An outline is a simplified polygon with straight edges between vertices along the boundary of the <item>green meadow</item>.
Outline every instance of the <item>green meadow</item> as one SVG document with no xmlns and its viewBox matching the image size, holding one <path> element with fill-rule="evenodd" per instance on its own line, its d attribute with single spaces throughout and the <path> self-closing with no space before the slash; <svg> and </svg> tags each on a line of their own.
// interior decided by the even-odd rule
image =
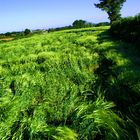
<svg viewBox="0 0 140 140">
<path fill-rule="evenodd" d="M 105 26 L 101 27 L 96 27 L 52 32 L 21 39 L 11 41 L 0 44 L 0 140 L 136 140 L 140 139 L 140 66 L 140 58 L 134 45 L 126 43 L 120 40 L 116 40 L 110 37 L 108 30 L 110 26 Z"/>
</svg>

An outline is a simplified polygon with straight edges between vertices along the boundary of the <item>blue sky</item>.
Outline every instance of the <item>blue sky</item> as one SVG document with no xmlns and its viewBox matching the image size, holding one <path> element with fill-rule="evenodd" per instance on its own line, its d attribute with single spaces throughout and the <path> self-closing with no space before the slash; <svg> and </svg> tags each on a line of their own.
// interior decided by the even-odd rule
<svg viewBox="0 0 140 140">
<path fill-rule="evenodd" d="M 98 3 L 100 1 L 98 0 L 0 0 L 0 19 L 1 17 L 0 24 L 0 32 L 17 31 L 21 31 L 25 29 L 26 28 L 35 29 L 39 29 L 63 26 L 67 25 L 71 25 L 74 20 L 78 19 L 82 19 L 87 20 L 87 21 L 96 23 L 99 22 L 108 21 L 106 13 L 97 8 L 95 8 L 94 3 Z M 140 13 L 140 0 L 125 0 L 127 1 L 124 5 L 121 11 L 123 17 L 128 16 L 132 16 L 138 13 Z"/>
</svg>

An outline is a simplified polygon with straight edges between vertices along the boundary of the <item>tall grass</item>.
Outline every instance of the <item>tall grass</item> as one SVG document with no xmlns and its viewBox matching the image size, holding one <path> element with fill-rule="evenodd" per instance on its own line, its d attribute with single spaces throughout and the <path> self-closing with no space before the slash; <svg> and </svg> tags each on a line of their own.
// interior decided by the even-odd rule
<svg viewBox="0 0 140 140">
<path fill-rule="evenodd" d="M 134 136 L 134 140 L 135 140 L 139 131 L 139 125 L 135 126 L 136 122 L 138 122 L 138 114 L 134 112 L 139 105 L 136 99 L 140 96 L 136 94 L 129 105 L 130 113 L 126 114 L 120 109 L 119 102 L 127 100 L 127 93 L 124 94 L 125 90 L 119 89 L 123 84 L 119 84 L 118 79 L 123 83 L 127 78 L 126 73 L 119 72 L 120 62 L 122 66 L 128 62 L 124 63 L 125 59 L 119 54 L 117 54 L 110 49 L 119 44 L 116 42 L 110 40 L 107 31 L 108 27 L 100 27 L 95 28 L 90 28 L 69 30 L 56 32 L 40 35 L 36 35 L 31 37 L 0 44 L 0 140 L 25 140 L 37 140 L 54 139 L 59 140 L 94 139 L 102 139 L 106 140 L 111 139 L 129 139 L 129 135 Z M 133 128 L 131 132 L 130 126 L 126 127 L 127 122 L 124 118 L 128 118 L 132 120 Z M 105 66 L 104 61 L 116 62 L 111 65 Z M 105 58 L 101 59 L 101 51 L 104 57 Z M 118 77 L 113 75 L 118 72 Z M 133 81 L 134 76 L 129 79 Z M 106 81 L 105 85 L 100 83 Z M 110 100 L 112 96 L 117 96 Z M 107 77 L 103 79 L 104 75 Z M 119 95 L 116 93 L 120 91 Z M 137 87 L 139 84 L 137 81 Z"/>
</svg>

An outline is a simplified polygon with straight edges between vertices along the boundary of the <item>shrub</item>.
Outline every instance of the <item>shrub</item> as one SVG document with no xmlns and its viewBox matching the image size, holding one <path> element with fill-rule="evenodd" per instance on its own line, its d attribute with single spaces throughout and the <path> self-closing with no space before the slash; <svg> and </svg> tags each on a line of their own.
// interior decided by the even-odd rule
<svg viewBox="0 0 140 140">
<path fill-rule="evenodd" d="M 29 29 L 25 29 L 24 34 L 25 35 L 29 35 L 31 32 L 31 30 Z"/>
<path fill-rule="evenodd" d="M 136 44 L 140 44 L 140 39 L 139 41 L 140 35 L 140 14 L 137 15 L 133 17 L 129 17 L 120 19 L 121 20 L 115 21 L 113 22 L 111 28 L 111 34 L 114 36 L 129 42 L 131 42 Z"/>
</svg>

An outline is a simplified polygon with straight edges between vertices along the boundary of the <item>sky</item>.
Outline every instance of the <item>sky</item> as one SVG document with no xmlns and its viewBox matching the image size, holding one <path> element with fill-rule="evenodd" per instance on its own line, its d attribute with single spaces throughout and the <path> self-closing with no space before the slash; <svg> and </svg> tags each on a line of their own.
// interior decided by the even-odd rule
<svg viewBox="0 0 140 140">
<path fill-rule="evenodd" d="M 100 1 L 98 0 L 0 0 L 0 33 L 2 33 L 14 31 L 22 31 L 26 28 L 33 29 L 45 29 L 64 26 L 72 24 L 74 20 L 81 19 L 91 22 L 95 23 L 108 21 L 108 17 L 106 13 L 97 8 L 95 8 L 94 3 L 98 3 Z M 122 16 L 124 17 L 129 16 L 133 16 L 140 12 L 140 0 L 126 0 L 121 11 Z"/>
</svg>

